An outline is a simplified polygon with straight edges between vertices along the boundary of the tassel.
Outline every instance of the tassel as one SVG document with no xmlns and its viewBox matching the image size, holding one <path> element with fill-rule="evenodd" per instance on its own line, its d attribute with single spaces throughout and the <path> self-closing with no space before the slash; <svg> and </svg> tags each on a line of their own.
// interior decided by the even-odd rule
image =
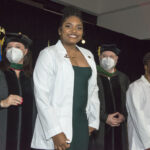
<svg viewBox="0 0 150 150">
<path fill-rule="evenodd" d="M 48 48 L 50 45 L 50 41 L 48 39 Z"/>
<path fill-rule="evenodd" d="M 0 26 L 0 62 L 2 59 L 2 47 L 4 43 L 5 35 L 5 29 Z"/>
<path fill-rule="evenodd" d="M 100 52 L 101 48 L 102 47 L 98 46 L 98 56 L 100 56 Z"/>
</svg>

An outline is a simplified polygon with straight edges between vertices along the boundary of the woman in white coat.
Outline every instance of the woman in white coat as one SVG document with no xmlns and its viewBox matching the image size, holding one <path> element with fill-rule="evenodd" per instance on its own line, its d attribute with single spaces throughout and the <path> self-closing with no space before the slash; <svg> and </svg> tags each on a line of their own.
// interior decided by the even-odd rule
<svg viewBox="0 0 150 150">
<path fill-rule="evenodd" d="M 83 32 L 83 22 L 81 18 L 80 12 L 74 8 L 69 7 L 64 10 L 64 14 L 58 31 L 60 36 L 60 40 L 55 45 L 48 47 L 41 51 L 39 56 L 35 67 L 34 74 L 35 94 L 37 106 L 38 113 L 36 122 L 35 129 L 32 141 L 32 148 L 41 149 L 45 149 L 49 150 L 53 149 L 62 150 L 88 150 L 88 143 L 89 135 L 93 130 L 98 129 L 99 125 L 99 101 L 98 96 L 97 77 L 97 73 L 94 59 L 92 53 L 88 50 L 83 48 L 76 45 L 82 38 Z"/>
<path fill-rule="evenodd" d="M 150 150 L 150 52 L 144 56 L 143 60 L 145 72 L 145 75 L 142 75 L 141 78 L 137 80 L 130 85 L 128 90 L 127 93 L 127 100 L 128 120 L 128 130 L 129 146 L 129 150 Z"/>
</svg>

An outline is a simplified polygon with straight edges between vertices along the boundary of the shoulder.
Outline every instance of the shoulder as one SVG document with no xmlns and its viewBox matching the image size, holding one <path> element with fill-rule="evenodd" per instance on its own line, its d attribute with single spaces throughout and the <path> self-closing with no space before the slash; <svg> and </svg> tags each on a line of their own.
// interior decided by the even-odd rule
<svg viewBox="0 0 150 150">
<path fill-rule="evenodd" d="M 128 92 L 126 93 L 136 93 L 136 95 L 139 95 L 143 93 L 145 89 L 146 91 L 147 87 L 146 84 L 147 86 L 146 81 L 143 80 L 143 77 L 142 77 L 137 80 L 133 82 L 129 85 Z"/>
<path fill-rule="evenodd" d="M 88 56 L 89 58 L 89 56 L 94 59 L 94 56 L 91 51 L 85 48 L 81 47 L 78 46 L 78 47 L 83 54 Z"/>
<path fill-rule="evenodd" d="M 119 76 L 121 79 L 122 80 L 129 81 L 129 77 L 124 73 L 120 71 L 117 70 L 117 72 Z"/>
<path fill-rule="evenodd" d="M 38 58 L 38 60 L 48 61 L 52 59 L 55 53 L 55 47 L 57 46 L 54 45 L 52 46 L 50 46 L 45 48 L 40 51 Z"/>
<path fill-rule="evenodd" d="M 121 84 L 122 88 L 124 88 L 124 89 L 126 92 L 129 86 L 130 82 L 130 81 L 127 75 L 124 73 L 117 70 L 117 75 L 118 73 L 119 80 Z"/>
<path fill-rule="evenodd" d="M 53 53 L 56 47 L 55 45 L 47 47 L 46 47 L 40 51 L 40 55 L 49 54 Z"/>
<path fill-rule="evenodd" d="M 83 47 L 77 46 L 83 53 L 87 53 L 88 54 L 93 55 L 91 51 Z"/>
<path fill-rule="evenodd" d="M 57 55 L 61 54 L 59 55 L 66 54 L 66 51 L 60 40 L 58 40 L 58 41 L 55 45 L 49 46 L 40 51 L 40 54 L 38 55 L 41 55 L 45 57 L 54 57 L 52 56 Z"/>
<path fill-rule="evenodd" d="M 142 79 L 142 77 L 137 80 L 133 82 L 129 85 L 129 89 L 134 89 L 132 90 L 136 89 L 140 89 L 140 88 L 144 83 Z"/>
<path fill-rule="evenodd" d="M 123 77 L 124 78 L 128 78 L 128 76 L 124 73 L 120 71 L 117 70 L 119 76 Z"/>
</svg>

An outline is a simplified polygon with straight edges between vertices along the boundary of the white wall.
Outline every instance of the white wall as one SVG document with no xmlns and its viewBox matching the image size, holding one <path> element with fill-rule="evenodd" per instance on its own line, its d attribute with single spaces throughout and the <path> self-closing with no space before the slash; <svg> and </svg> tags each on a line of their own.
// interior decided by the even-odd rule
<svg viewBox="0 0 150 150">
<path fill-rule="evenodd" d="M 122 33 L 139 39 L 150 39 L 150 5 L 144 5 L 142 6 L 128 9 L 120 11 L 113 12 L 109 14 L 106 14 L 99 16 L 98 17 L 97 25 L 101 26 L 108 29 Z"/>
<path fill-rule="evenodd" d="M 75 6 L 81 9 L 82 10 L 83 10 L 87 12 L 91 12 L 89 13 L 94 14 L 98 13 L 97 10 L 99 5 L 97 5 L 99 2 L 99 0 L 52 0 L 52 1 L 64 4 L 67 4 Z"/>
</svg>

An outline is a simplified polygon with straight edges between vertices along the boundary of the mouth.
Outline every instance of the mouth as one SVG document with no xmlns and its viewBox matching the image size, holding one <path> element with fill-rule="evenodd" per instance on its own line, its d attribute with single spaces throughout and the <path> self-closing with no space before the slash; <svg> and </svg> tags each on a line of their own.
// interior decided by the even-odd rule
<svg viewBox="0 0 150 150">
<path fill-rule="evenodd" d="M 70 34 L 69 37 L 72 38 L 77 38 L 78 36 L 74 34 Z"/>
</svg>

